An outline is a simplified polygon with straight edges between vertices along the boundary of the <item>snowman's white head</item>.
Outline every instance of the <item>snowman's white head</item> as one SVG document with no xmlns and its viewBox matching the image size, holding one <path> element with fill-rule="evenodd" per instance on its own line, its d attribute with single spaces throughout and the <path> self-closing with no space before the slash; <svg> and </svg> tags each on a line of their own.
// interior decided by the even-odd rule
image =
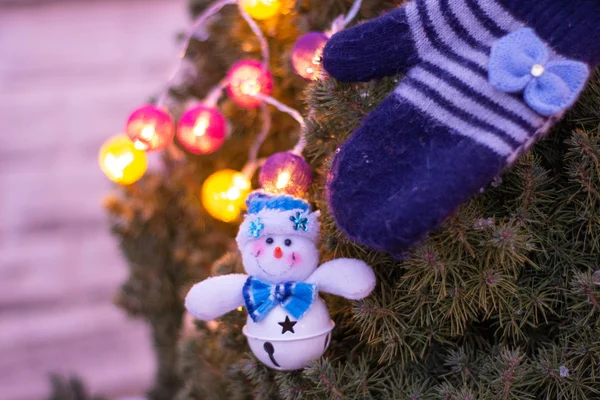
<svg viewBox="0 0 600 400">
<path fill-rule="evenodd" d="M 291 281 L 302 281 L 308 278 L 318 266 L 318 251 L 316 243 L 319 232 L 318 212 L 311 212 L 310 205 L 306 201 L 293 197 L 284 195 L 272 196 L 259 191 L 251 193 L 247 201 L 248 211 L 241 226 L 236 239 L 241 253 L 245 269 L 247 273 L 262 280 L 273 283 L 279 283 Z"/>
</svg>

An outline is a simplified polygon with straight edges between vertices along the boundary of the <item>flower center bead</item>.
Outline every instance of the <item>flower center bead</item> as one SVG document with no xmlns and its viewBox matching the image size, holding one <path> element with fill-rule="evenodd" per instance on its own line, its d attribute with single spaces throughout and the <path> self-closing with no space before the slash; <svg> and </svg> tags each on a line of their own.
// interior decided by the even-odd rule
<svg viewBox="0 0 600 400">
<path fill-rule="evenodd" d="M 545 70 L 544 66 L 539 64 L 535 64 L 531 69 L 531 71 L 530 72 L 532 76 L 536 77 L 536 78 L 541 76 L 544 72 Z"/>
</svg>

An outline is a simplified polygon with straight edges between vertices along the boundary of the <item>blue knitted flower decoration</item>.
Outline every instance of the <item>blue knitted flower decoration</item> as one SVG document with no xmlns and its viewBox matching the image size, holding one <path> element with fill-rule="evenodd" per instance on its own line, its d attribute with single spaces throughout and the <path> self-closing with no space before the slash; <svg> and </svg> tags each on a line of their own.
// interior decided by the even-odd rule
<svg viewBox="0 0 600 400">
<path fill-rule="evenodd" d="M 260 222 L 260 218 L 258 218 L 254 221 L 250 221 L 248 229 L 247 236 L 250 237 L 259 238 L 260 234 L 260 233 L 264 228 L 264 224 Z"/>
<path fill-rule="evenodd" d="M 499 90 L 510 93 L 524 92 L 524 101 L 539 114 L 548 117 L 560 113 L 574 104 L 585 85 L 590 73 L 587 65 L 581 62 L 563 59 L 550 60 L 551 56 L 551 50 L 536 34 L 532 29 L 525 28 L 507 35 L 495 43 L 491 51 L 488 71 L 490 84 Z"/>
<path fill-rule="evenodd" d="M 308 229 L 308 225 L 309 221 L 308 218 L 302 217 L 302 213 L 297 211 L 296 216 L 290 216 L 290 222 L 291 220 L 294 224 L 294 230 L 298 230 L 301 229 L 306 232 Z"/>
</svg>

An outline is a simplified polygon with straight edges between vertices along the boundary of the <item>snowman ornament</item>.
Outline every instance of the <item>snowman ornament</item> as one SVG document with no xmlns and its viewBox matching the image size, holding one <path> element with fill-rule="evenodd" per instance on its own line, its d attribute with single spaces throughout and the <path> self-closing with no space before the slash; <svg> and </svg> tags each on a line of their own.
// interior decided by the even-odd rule
<svg viewBox="0 0 600 400">
<path fill-rule="evenodd" d="M 328 348 L 334 323 L 330 318 L 327 307 L 317 293 L 324 292 L 355 300 L 363 299 L 371 293 L 376 283 L 375 275 L 370 267 L 360 260 L 339 258 L 320 265 L 317 244 L 319 232 L 319 212 L 312 212 L 308 202 L 288 195 L 270 195 L 256 190 L 247 199 L 248 210 L 236 238 L 246 274 L 233 274 L 209 278 L 194 285 L 186 296 L 185 307 L 196 318 L 207 321 L 217 318 L 244 305 L 248 312 L 247 322 L 243 330 L 252 351 L 259 360 L 269 367 L 280 370 L 294 370 L 302 368 L 311 360 L 321 357 Z"/>
</svg>

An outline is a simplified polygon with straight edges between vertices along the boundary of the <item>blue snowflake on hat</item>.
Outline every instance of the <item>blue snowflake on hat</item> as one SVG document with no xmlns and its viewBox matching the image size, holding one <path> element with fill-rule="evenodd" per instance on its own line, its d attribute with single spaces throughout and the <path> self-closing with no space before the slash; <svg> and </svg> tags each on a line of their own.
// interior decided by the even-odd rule
<svg viewBox="0 0 600 400">
<path fill-rule="evenodd" d="M 260 236 L 260 232 L 264 229 L 264 224 L 260 223 L 260 218 L 255 219 L 257 220 L 251 221 L 249 222 L 249 226 L 247 234 L 248 237 L 258 238 Z"/>
<path fill-rule="evenodd" d="M 307 231 L 308 229 L 308 225 L 309 221 L 308 218 L 303 217 L 303 213 L 301 212 L 296 212 L 296 216 L 290 216 L 290 221 L 292 221 L 294 225 L 294 229 L 297 230 L 302 229 L 303 231 Z"/>
</svg>

